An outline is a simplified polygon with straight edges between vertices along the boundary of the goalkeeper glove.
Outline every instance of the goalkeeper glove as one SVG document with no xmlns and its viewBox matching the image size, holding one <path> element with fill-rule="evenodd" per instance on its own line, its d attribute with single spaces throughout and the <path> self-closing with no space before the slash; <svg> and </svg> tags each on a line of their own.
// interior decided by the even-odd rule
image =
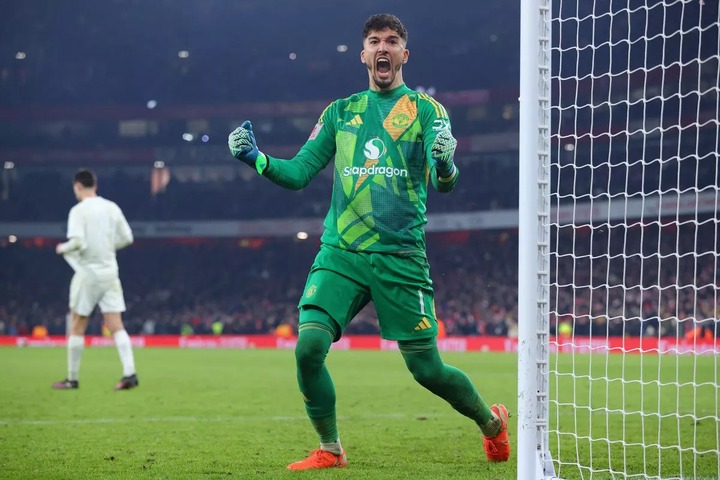
<svg viewBox="0 0 720 480">
<path fill-rule="evenodd" d="M 455 167 L 453 159 L 455 150 L 457 145 L 457 141 L 452 135 L 449 129 L 443 129 L 438 132 L 431 148 L 431 155 L 436 164 L 436 170 L 440 178 L 447 178 L 452 176 L 455 172 Z"/>
<path fill-rule="evenodd" d="M 267 157 L 261 152 L 258 149 L 250 121 L 246 120 L 242 125 L 229 134 L 228 140 L 228 144 L 231 154 L 237 159 L 256 169 L 261 175 L 267 167 L 268 163 Z"/>
</svg>

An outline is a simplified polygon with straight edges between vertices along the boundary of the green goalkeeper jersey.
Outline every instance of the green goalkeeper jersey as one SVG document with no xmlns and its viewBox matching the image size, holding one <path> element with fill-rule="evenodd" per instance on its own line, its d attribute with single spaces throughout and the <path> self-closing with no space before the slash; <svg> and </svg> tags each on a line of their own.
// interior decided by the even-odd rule
<svg viewBox="0 0 720 480">
<path fill-rule="evenodd" d="M 264 175 L 275 183 L 290 189 L 302 189 L 334 158 L 334 180 L 331 205 L 325 219 L 322 243 L 353 251 L 425 255 L 425 235 L 427 190 L 429 179 L 440 192 L 451 192 L 457 180 L 457 172 L 450 181 L 443 182 L 438 179 L 431 153 L 431 147 L 438 132 L 450 128 L 449 118 L 443 106 L 430 96 L 402 85 L 388 92 L 364 91 L 334 102 L 325 109 L 307 141 L 294 158 L 286 160 L 271 157 Z"/>
</svg>

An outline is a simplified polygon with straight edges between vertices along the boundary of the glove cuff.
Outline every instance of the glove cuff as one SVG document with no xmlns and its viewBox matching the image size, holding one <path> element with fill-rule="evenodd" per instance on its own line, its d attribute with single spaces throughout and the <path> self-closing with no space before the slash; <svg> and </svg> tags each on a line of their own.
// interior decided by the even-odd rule
<svg viewBox="0 0 720 480">
<path fill-rule="evenodd" d="M 255 168 L 258 174 L 263 175 L 267 169 L 269 164 L 268 157 L 264 154 L 262 152 L 258 152 L 258 155 L 255 161 Z"/>
<path fill-rule="evenodd" d="M 457 173 L 457 169 L 453 162 L 452 164 L 451 162 L 449 171 L 443 171 L 437 170 L 438 174 L 438 180 L 443 183 L 447 183 L 453 180 Z"/>
</svg>

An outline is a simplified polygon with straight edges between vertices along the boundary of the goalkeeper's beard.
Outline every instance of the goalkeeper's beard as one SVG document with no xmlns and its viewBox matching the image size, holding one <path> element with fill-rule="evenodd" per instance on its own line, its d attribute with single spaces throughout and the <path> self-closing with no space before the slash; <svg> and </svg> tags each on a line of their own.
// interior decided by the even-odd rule
<svg viewBox="0 0 720 480">
<path fill-rule="evenodd" d="M 376 68 L 370 65 L 367 65 L 368 70 L 370 73 L 371 78 L 374 84 L 381 90 L 387 89 L 393 85 L 402 66 L 401 64 L 391 68 L 389 75 L 387 79 L 380 78 Z"/>
</svg>

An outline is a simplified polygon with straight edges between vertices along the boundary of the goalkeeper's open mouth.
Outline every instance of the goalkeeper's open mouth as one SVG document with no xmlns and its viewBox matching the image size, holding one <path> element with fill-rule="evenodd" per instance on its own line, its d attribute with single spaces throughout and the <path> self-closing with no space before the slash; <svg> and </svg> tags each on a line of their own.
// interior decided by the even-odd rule
<svg viewBox="0 0 720 480">
<path fill-rule="evenodd" d="M 391 63 L 389 59 L 382 57 L 377 59 L 376 64 L 376 71 L 379 75 L 384 76 L 388 75 L 391 71 Z"/>
</svg>

